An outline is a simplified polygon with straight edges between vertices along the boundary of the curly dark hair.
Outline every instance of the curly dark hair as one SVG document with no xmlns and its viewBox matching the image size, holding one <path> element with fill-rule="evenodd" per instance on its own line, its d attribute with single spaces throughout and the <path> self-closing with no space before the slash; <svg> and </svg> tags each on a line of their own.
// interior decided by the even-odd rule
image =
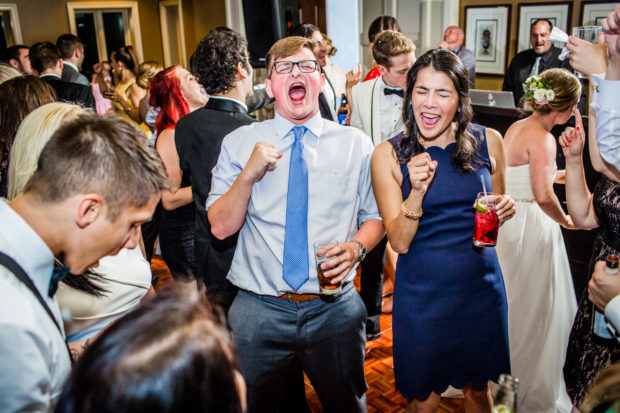
<svg viewBox="0 0 620 413">
<path fill-rule="evenodd" d="M 219 27 L 212 30 L 202 39 L 192 57 L 192 71 L 208 94 L 214 94 L 225 93 L 233 89 L 235 85 L 237 70 L 237 64 L 241 62 L 243 67 L 250 72 L 249 57 L 247 46 L 247 40 L 239 33 L 231 29 L 222 27 Z"/>
<path fill-rule="evenodd" d="M 423 68 L 431 67 L 437 71 L 445 73 L 452 81 L 459 97 L 458 107 L 453 122 L 457 122 L 456 137 L 456 148 L 452 155 L 451 159 L 459 168 L 462 172 L 475 171 L 474 165 L 481 162 L 474 157 L 481 142 L 468 130 L 472 119 L 473 113 L 469 97 L 469 83 L 467 71 L 460 59 L 453 52 L 442 49 L 432 49 L 417 59 L 407 76 L 407 89 L 405 97 L 402 116 L 406 129 L 405 136 L 399 143 L 397 150 L 397 156 L 400 163 L 406 163 L 417 154 L 423 152 L 423 148 L 419 141 L 419 133 L 411 103 L 413 90 L 419 73 Z"/>
</svg>

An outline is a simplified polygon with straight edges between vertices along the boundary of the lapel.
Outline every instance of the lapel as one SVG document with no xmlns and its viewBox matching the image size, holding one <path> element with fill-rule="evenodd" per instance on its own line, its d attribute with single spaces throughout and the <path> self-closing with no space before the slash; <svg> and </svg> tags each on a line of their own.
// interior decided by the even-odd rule
<svg viewBox="0 0 620 413">
<path fill-rule="evenodd" d="M 374 146 L 378 146 L 381 142 L 381 130 L 380 109 L 381 89 L 379 83 L 380 76 L 373 80 L 374 83 L 371 92 L 371 106 L 370 110 L 371 124 L 371 136 Z"/>
</svg>

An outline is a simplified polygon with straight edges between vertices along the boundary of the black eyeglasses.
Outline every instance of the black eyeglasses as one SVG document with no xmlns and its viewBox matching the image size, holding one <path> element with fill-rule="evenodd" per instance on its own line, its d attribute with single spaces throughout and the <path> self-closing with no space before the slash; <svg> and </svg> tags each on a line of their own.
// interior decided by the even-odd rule
<svg viewBox="0 0 620 413">
<path fill-rule="evenodd" d="M 300 71 L 304 73 L 312 73 L 318 69 L 318 62 L 315 60 L 302 60 L 297 62 L 289 61 L 280 61 L 274 62 L 272 66 L 276 73 L 281 74 L 286 74 L 291 73 L 295 65 L 297 65 Z"/>
</svg>

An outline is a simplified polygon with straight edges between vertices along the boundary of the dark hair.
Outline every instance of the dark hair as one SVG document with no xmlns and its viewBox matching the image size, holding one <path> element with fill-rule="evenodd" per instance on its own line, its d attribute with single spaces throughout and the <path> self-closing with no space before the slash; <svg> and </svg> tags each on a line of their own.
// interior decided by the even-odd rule
<svg viewBox="0 0 620 413">
<path fill-rule="evenodd" d="M 432 49 L 417 59 L 407 76 L 407 89 L 404 102 L 403 113 L 403 122 L 406 127 L 405 137 L 401 140 L 397 149 L 397 156 L 400 163 L 406 163 L 417 154 L 423 152 L 423 148 L 419 141 L 419 134 L 411 103 L 413 91 L 419 71 L 430 66 L 437 71 L 445 73 L 452 81 L 459 97 L 458 107 L 453 121 L 457 122 L 456 139 L 456 149 L 453 153 L 451 159 L 459 168 L 463 172 L 475 170 L 474 165 L 480 163 L 474 157 L 480 143 L 468 130 L 473 114 L 469 97 L 469 83 L 467 71 L 460 59 L 453 52 L 442 49 Z"/>
<path fill-rule="evenodd" d="M 0 61 L 9 64 L 10 60 L 15 60 L 19 61 L 20 54 L 20 50 L 25 49 L 29 49 L 28 46 L 24 45 L 14 45 L 9 47 L 4 51 L 0 57 Z"/>
<path fill-rule="evenodd" d="M 546 22 L 549 26 L 550 32 L 553 28 L 553 25 L 551 21 L 549 19 L 545 18 L 537 18 L 539 19 L 534 20 L 531 25 L 530 28 L 530 33 L 535 25 L 540 22 Z"/>
<path fill-rule="evenodd" d="M 50 42 L 49 41 L 35 43 L 29 50 L 29 54 L 31 65 L 39 74 L 48 69 L 55 68 L 58 64 L 58 60 L 61 59 L 61 53 L 57 46 Z"/>
<path fill-rule="evenodd" d="M 7 152 L 11 149 L 15 136 L 20 125 L 24 118 L 31 112 L 37 108 L 45 104 L 54 102 L 56 98 L 54 89 L 44 81 L 33 75 L 26 75 L 10 79 L 0 84 L 0 151 Z"/>
<path fill-rule="evenodd" d="M 401 33 L 401 29 L 397 21 L 394 17 L 390 16 L 378 16 L 370 25 L 368 31 L 368 38 L 370 43 L 374 43 L 376 36 L 380 33 L 386 30 L 393 30 Z"/>
<path fill-rule="evenodd" d="M 172 66 L 156 74 L 151 81 L 150 88 L 150 96 L 149 105 L 153 107 L 161 107 L 155 125 L 155 129 L 158 134 L 165 129 L 169 128 L 174 129 L 178 120 L 190 112 L 189 104 L 184 98 L 182 94 L 180 82 L 176 74 L 180 66 Z"/>
<path fill-rule="evenodd" d="M 205 299 L 194 289 L 188 286 L 162 292 L 113 324 L 86 350 L 74 367 L 56 408 L 56 413 L 79 413 L 83 412 L 100 413 L 170 413 L 175 412 L 220 413 L 241 413 L 242 407 L 235 380 L 235 366 L 230 335 L 224 326 L 217 321 Z"/>
<path fill-rule="evenodd" d="M 612 411 L 611 409 L 620 405 L 620 363 L 616 363 L 608 366 L 601 370 L 595 377 L 590 387 L 587 392 L 583 402 L 579 407 L 579 411 L 585 413 L 602 413 Z"/>
<path fill-rule="evenodd" d="M 93 114 L 82 115 L 60 127 L 45 146 L 38 160 L 37 169 L 26 185 L 24 192 L 30 192 L 42 203 L 58 202 L 76 194 L 89 193 L 98 193 L 107 205 L 107 218 L 113 222 L 125 208 L 130 206 L 143 207 L 150 201 L 153 195 L 158 195 L 161 191 L 169 188 L 169 181 L 161 160 L 151 144 L 137 128 L 126 122 L 113 117 L 99 117 Z"/>
<path fill-rule="evenodd" d="M 293 36 L 297 36 L 307 38 L 311 38 L 314 32 L 320 30 L 317 26 L 308 23 L 304 23 L 297 26 L 292 30 L 290 35 Z"/>
<path fill-rule="evenodd" d="M 126 68 L 135 74 L 137 74 L 137 71 L 139 63 L 136 53 L 131 45 L 121 47 L 112 53 L 113 59 L 119 62 L 123 63 Z"/>
<path fill-rule="evenodd" d="M 76 36 L 72 34 L 64 34 L 59 36 L 56 42 L 56 45 L 60 51 L 62 59 L 67 59 L 73 57 L 74 51 L 80 47 L 83 47 L 83 43 L 81 39 Z"/>
<path fill-rule="evenodd" d="M 241 62 L 243 66 L 246 70 L 250 71 L 250 67 L 248 59 L 247 40 L 239 33 L 231 29 L 225 28 L 217 28 L 210 31 L 200 42 L 193 56 L 193 63 L 192 70 L 198 79 L 199 83 L 203 86 L 208 94 L 224 93 L 232 90 L 235 86 L 237 78 L 237 64 Z"/>
</svg>

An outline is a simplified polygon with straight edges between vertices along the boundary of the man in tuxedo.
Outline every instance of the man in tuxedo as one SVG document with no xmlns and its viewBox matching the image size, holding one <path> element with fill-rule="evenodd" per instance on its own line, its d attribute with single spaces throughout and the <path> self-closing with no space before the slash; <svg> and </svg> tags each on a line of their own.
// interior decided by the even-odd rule
<svg viewBox="0 0 620 413">
<path fill-rule="evenodd" d="M 388 30 L 379 34 L 376 38 L 372 49 L 374 58 L 381 76 L 354 86 L 352 90 L 352 102 L 351 125 L 365 132 L 372 140 L 374 146 L 397 135 L 405 129 L 402 120 L 402 107 L 408 72 L 415 62 L 415 46 L 409 38 L 397 31 Z M 368 315 L 366 327 L 367 341 L 379 338 L 381 334 L 380 321 L 382 298 L 383 270 L 383 257 L 388 238 L 384 237 L 376 247 L 369 252 L 366 258 L 361 264 L 361 295 L 366 307 Z"/>
<path fill-rule="evenodd" d="M 32 74 L 31 65 L 29 55 L 29 50 L 28 46 L 22 45 L 14 45 L 7 48 L 2 54 L 0 58 L 0 62 L 5 63 L 11 66 L 24 74 Z"/>
<path fill-rule="evenodd" d="M 182 118 L 177 124 L 175 134 L 175 142 L 182 171 L 188 176 L 191 182 L 196 212 L 196 222 L 195 245 L 197 279 L 206 285 L 208 297 L 227 311 L 236 294 L 236 290 L 226 279 L 235 249 L 237 236 L 234 235 L 224 240 L 218 240 L 212 237 L 206 214 L 205 203 L 211 187 L 211 171 L 217 162 L 223 137 L 240 126 L 249 124 L 255 121 L 248 113 L 244 102 L 253 94 L 252 75 L 252 68 L 249 63 L 246 39 L 240 34 L 229 29 L 213 29 L 199 44 L 193 58 L 193 67 L 194 73 L 209 95 L 209 99 L 206 105 Z"/>
<path fill-rule="evenodd" d="M 443 40 L 439 43 L 438 47 L 454 52 L 465 66 L 468 72 L 470 88 L 471 89 L 475 88 L 475 58 L 472 51 L 464 47 L 464 43 L 465 35 L 463 30 L 456 26 L 450 26 L 445 30 Z"/>
<path fill-rule="evenodd" d="M 68 82 L 81 84 L 89 87 L 89 82 L 87 78 L 78 71 L 84 59 L 84 47 L 82 41 L 76 36 L 72 34 L 64 34 L 58 37 L 56 44 L 61 53 L 63 64 L 62 75 L 61 80 Z"/>
<path fill-rule="evenodd" d="M 326 56 L 327 50 L 323 37 L 319 28 L 311 24 L 306 23 L 298 26 L 293 30 L 292 35 L 306 38 L 312 41 L 314 45 L 313 52 L 318 62 L 322 72 L 325 77 L 325 88 L 319 95 L 319 108 L 322 118 L 330 120 L 337 120 L 337 111 L 340 104 L 339 98 L 336 93 L 331 81 L 327 76 L 323 68 L 326 66 L 327 62 Z"/>
<path fill-rule="evenodd" d="M 94 99 L 90 87 L 61 80 L 63 63 L 58 47 L 50 42 L 40 42 L 33 45 L 30 49 L 30 60 L 32 64 L 33 72 L 54 88 L 58 100 L 73 103 L 77 103 L 96 111 Z"/>
</svg>

